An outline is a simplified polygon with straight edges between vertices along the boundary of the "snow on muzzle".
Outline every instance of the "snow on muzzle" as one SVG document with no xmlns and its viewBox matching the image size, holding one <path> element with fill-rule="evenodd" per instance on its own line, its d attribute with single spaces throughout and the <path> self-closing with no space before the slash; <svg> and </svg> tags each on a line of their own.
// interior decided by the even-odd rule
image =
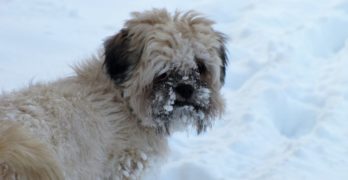
<svg viewBox="0 0 348 180">
<path fill-rule="evenodd" d="M 176 72 L 167 76 L 166 78 L 161 81 L 154 83 L 152 95 L 151 94 L 152 102 L 152 116 L 157 128 L 158 133 L 164 134 L 162 133 L 170 134 L 171 131 L 175 131 L 185 129 L 192 126 L 200 133 L 212 124 L 209 117 L 209 108 L 211 92 L 207 87 L 207 84 L 201 80 L 199 73 L 195 71 L 188 75 Z"/>
</svg>

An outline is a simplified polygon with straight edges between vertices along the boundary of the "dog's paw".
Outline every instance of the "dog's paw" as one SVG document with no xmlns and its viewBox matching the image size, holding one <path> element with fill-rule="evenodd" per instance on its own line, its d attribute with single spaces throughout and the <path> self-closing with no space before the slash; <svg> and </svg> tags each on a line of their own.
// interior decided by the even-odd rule
<svg viewBox="0 0 348 180">
<path fill-rule="evenodd" d="M 136 180 L 140 178 L 141 173 L 146 165 L 147 161 L 147 157 L 145 153 L 144 152 L 128 149 L 120 156 L 120 163 L 118 169 L 122 174 L 122 179 L 132 180 Z"/>
</svg>

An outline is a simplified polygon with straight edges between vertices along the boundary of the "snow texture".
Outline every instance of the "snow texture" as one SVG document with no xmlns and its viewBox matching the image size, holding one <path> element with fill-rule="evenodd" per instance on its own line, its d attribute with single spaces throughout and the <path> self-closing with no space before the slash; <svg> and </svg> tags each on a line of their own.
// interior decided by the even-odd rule
<svg viewBox="0 0 348 180">
<path fill-rule="evenodd" d="M 0 89 L 7 91 L 24 87 L 29 83 L 52 80 L 61 77 L 67 77 L 73 73 L 69 66 L 75 64 L 94 53 L 99 48 L 106 37 L 118 31 L 131 11 L 139 11 L 156 7 L 165 7 L 171 11 L 195 9 L 202 12 L 217 22 L 216 29 L 227 34 L 231 38 L 227 47 L 230 60 L 223 94 L 226 99 L 227 106 L 225 115 L 213 125 L 212 129 L 199 136 L 193 131 L 172 134 L 169 143 L 171 151 L 169 157 L 165 163 L 147 174 L 146 180 L 295 180 L 348 180 L 348 70 L 348 0 L 263 0 L 229 0 L 179 1 L 169 0 L 103 1 L 63 0 L 59 1 L 47 0 L 1 0 L 0 8 Z M 167 110 L 171 108 L 169 102 Z"/>
</svg>

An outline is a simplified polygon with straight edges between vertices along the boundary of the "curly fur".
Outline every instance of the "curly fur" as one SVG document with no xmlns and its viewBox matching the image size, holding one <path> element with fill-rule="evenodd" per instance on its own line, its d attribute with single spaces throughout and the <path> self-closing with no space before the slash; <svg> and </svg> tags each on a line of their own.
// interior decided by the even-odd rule
<svg viewBox="0 0 348 180">
<path fill-rule="evenodd" d="M 197 128 L 198 133 L 204 131 L 214 118 L 223 112 L 224 103 L 219 91 L 224 82 L 225 68 L 227 62 L 224 45 L 225 39 L 224 35 L 211 29 L 213 22 L 192 11 L 185 13 L 176 13 L 172 16 L 165 9 L 155 9 L 150 11 L 133 13 L 133 18 L 127 21 L 123 29 L 115 35 L 110 37 L 105 41 L 103 52 L 75 67 L 76 75 L 49 83 L 31 85 L 27 88 L 14 92 L 4 94 L 0 96 L 0 179 L 90 179 L 140 179 L 143 172 L 164 156 L 167 150 L 167 139 L 169 132 L 178 116 L 172 115 L 183 113 L 181 109 L 192 110 L 186 114 L 195 120 L 190 124 Z M 168 101 L 177 110 L 173 110 L 165 116 L 159 111 L 153 110 L 164 101 L 158 100 L 159 94 L 166 94 L 170 91 L 176 91 L 178 84 L 187 84 L 200 90 L 189 92 L 191 99 L 184 104 L 182 98 L 188 91 L 184 88 L 181 93 L 176 92 L 175 100 Z M 166 125 L 167 133 L 160 132 L 162 120 Z M 195 119 L 195 114 L 204 113 L 204 118 Z M 208 93 L 204 97 L 199 94 L 204 91 Z M 192 105 L 193 108 L 184 108 Z"/>
</svg>

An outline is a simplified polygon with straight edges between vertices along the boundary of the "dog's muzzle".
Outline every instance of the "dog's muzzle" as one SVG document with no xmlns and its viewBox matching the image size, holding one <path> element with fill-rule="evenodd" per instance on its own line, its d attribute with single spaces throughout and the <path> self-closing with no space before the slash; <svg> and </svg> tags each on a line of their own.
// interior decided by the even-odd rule
<svg viewBox="0 0 348 180">
<path fill-rule="evenodd" d="M 177 107 L 187 106 L 191 106 L 195 108 L 196 110 L 199 108 L 196 104 L 192 102 L 192 97 L 195 92 L 195 88 L 191 85 L 189 84 L 179 83 L 174 89 L 174 90 L 176 94 L 177 99 L 175 101 L 173 105 Z"/>
<path fill-rule="evenodd" d="M 200 132 L 210 123 L 204 119 L 209 116 L 210 91 L 207 87 L 206 83 L 201 80 L 199 74 L 194 71 L 188 74 L 183 74 L 176 72 L 171 73 L 165 78 L 161 78 L 162 81 L 156 81 L 153 87 L 152 102 L 152 115 L 159 132 L 166 132 L 168 135 L 172 125 L 176 126 L 181 124 L 186 126 L 190 124 L 197 127 L 197 131 Z"/>
<path fill-rule="evenodd" d="M 192 96 L 194 92 L 194 87 L 192 85 L 186 84 L 180 83 L 182 84 L 178 84 L 175 88 L 175 91 L 179 96 L 185 100 L 189 100 Z"/>
</svg>

